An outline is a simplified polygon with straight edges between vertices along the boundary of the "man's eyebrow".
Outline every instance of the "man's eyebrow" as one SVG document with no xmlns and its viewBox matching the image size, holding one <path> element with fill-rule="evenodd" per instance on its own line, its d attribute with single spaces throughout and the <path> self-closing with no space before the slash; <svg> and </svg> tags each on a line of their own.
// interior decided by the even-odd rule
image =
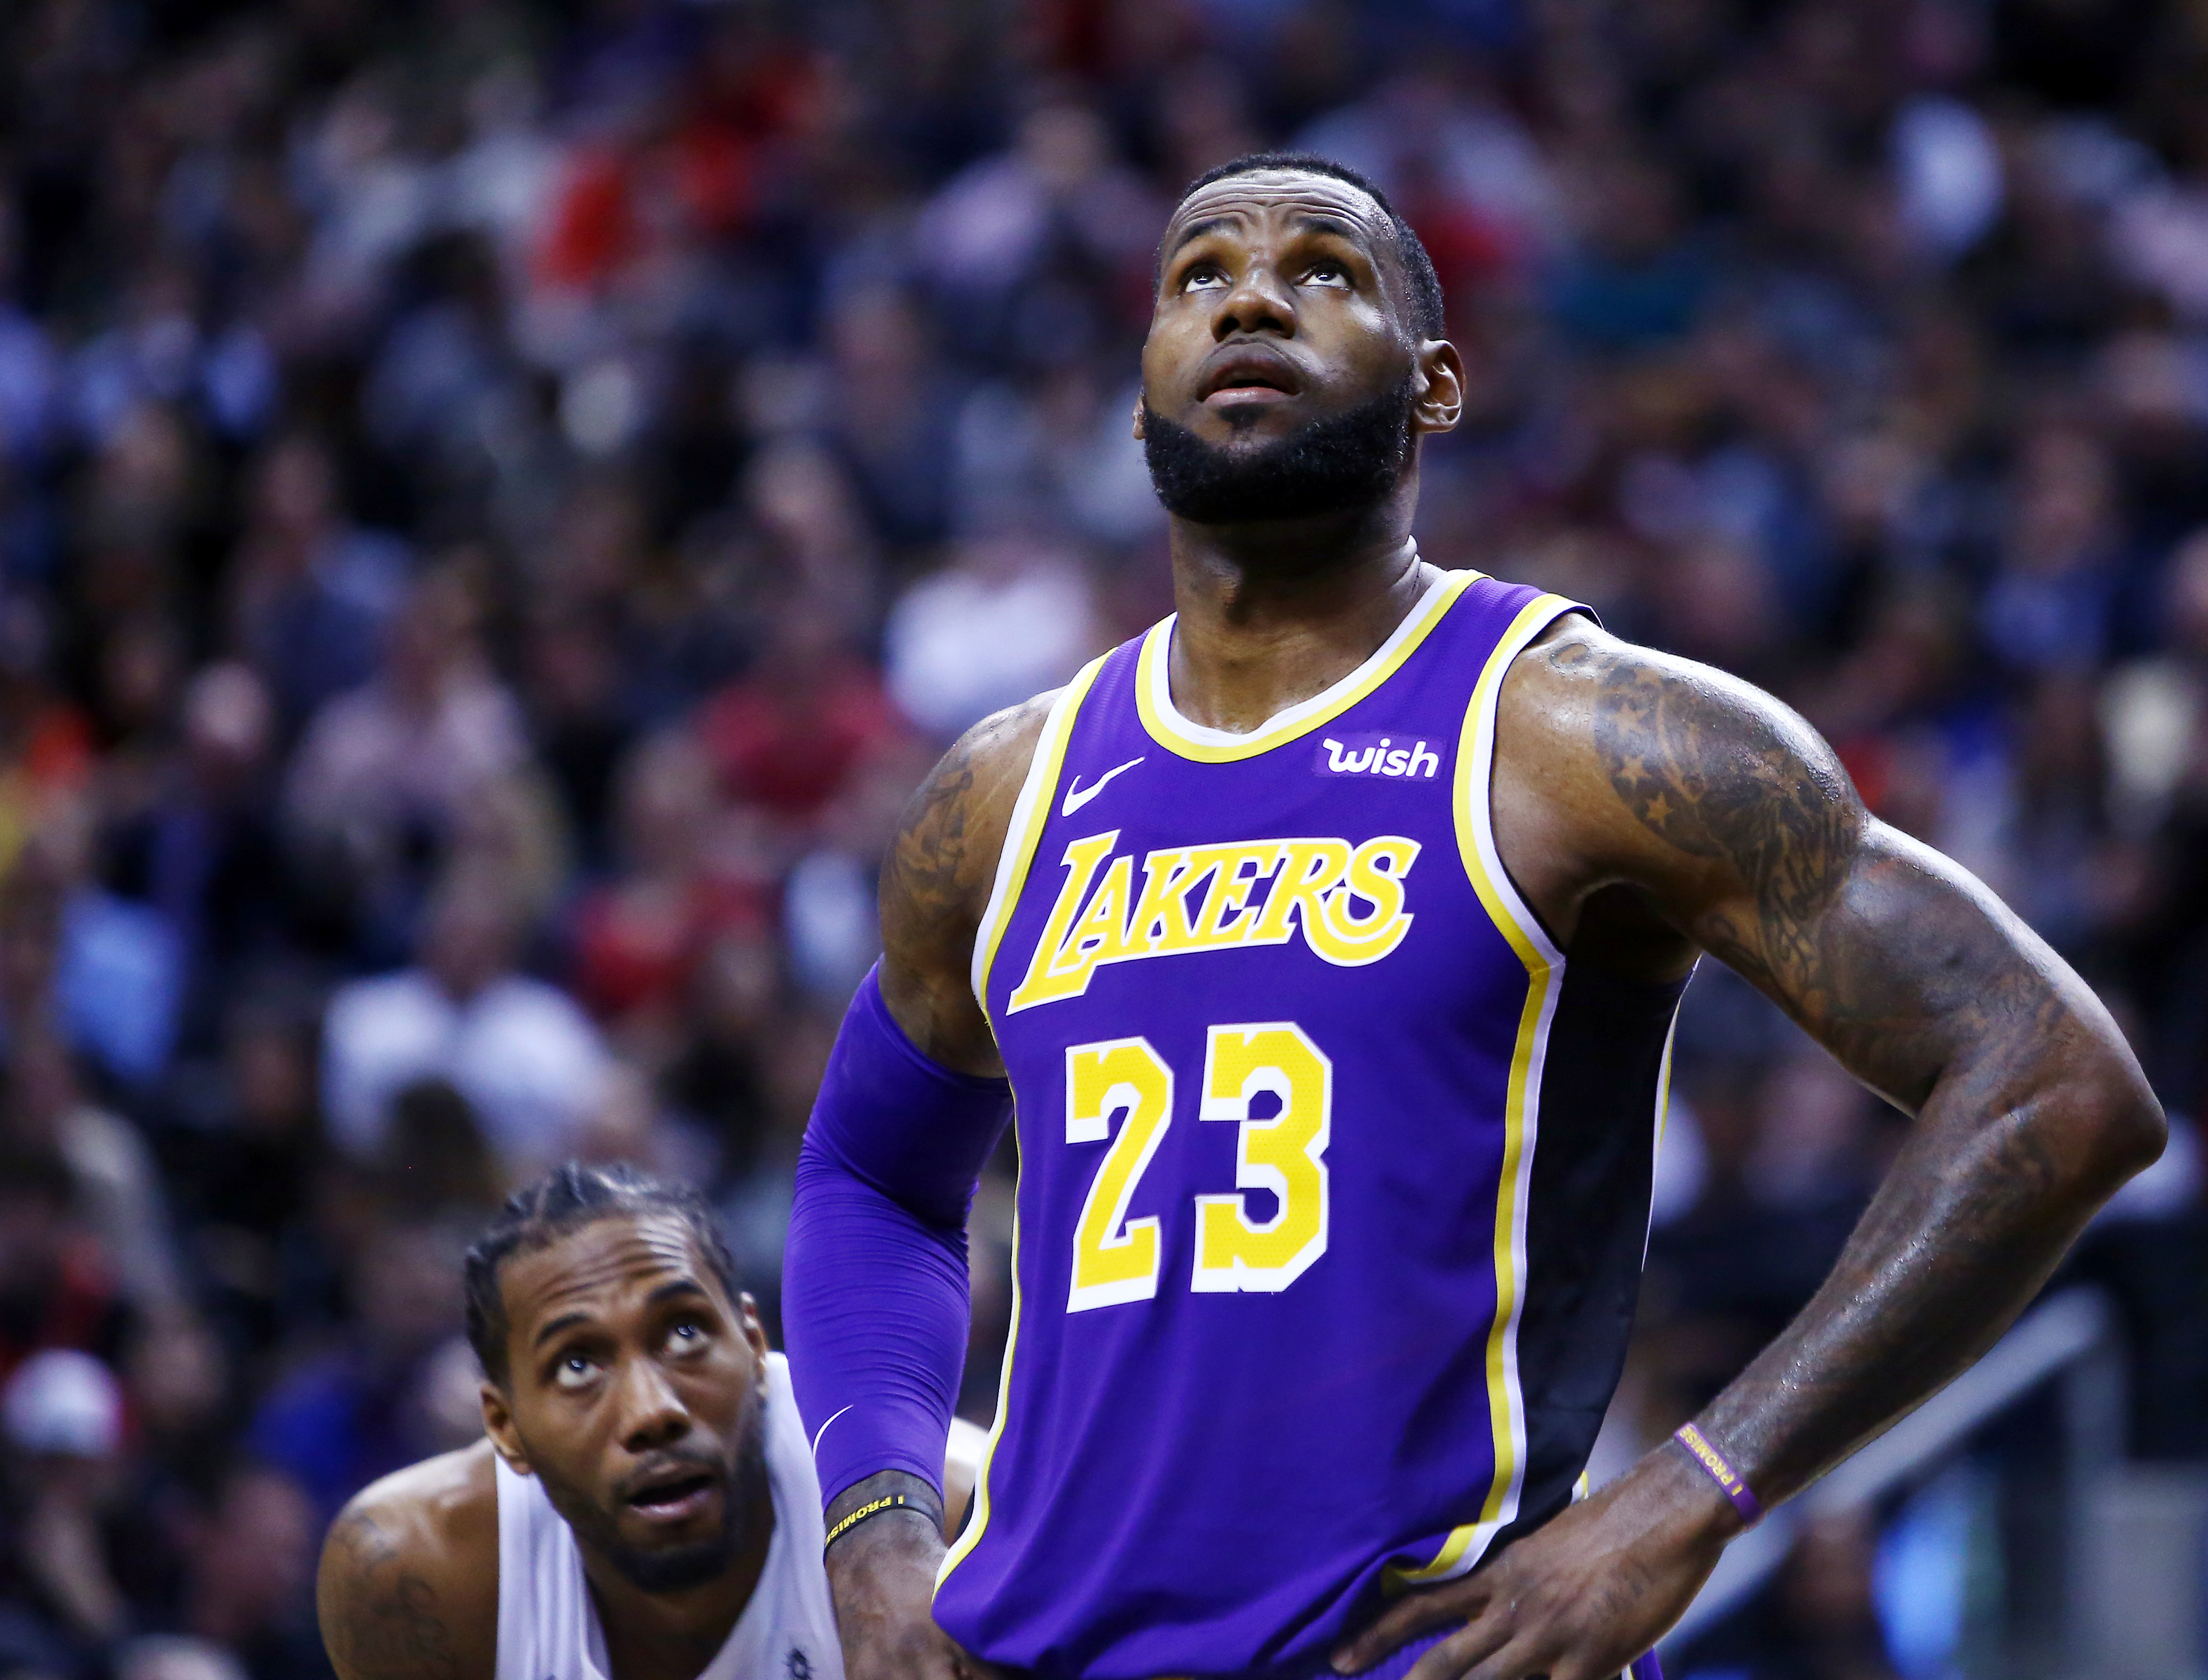
<svg viewBox="0 0 2208 1680">
<path fill-rule="evenodd" d="M 1350 217 L 1327 212 L 1307 212 L 1297 215 L 1293 225 L 1299 231 L 1341 237 L 1368 249 L 1377 249 L 1371 231 Z M 1207 234 L 1221 230 L 1237 219 L 1236 213 L 1222 212 L 1192 221 L 1181 229 L 1164 251 L 1160 265 L 1170 261 L 1184 245 Z"/>
<path fill-rule="evenodd" d="M 540 1327 L 532 1341 L 532 1349 L 538 1347 L 572 1328 L 591 1322 L 591 1315 L 585 1311 L 575 1311 L 556 1316 Z"/>
<path fill-rule="evenodd" d="M 1191 222 L 1185 226 L 1174 238 L 1166 252 L 1166 257 L 1168 261 L 1182 246 L 1200 237 L 1218 231 L 1230 224 L 1235 218 L 1233 213 L 1221 213 Z"/>
<path fill-rule="evenodd" d="M 579 1310 L 561 1314 L 547 1321 L 536 1333 L 531 1344 L 532 1349 L 540 1347 L 566 1331 L 592 1321 L 593 1314 Z M 646 1305 L 656 1305 L 665 1300 L 681 1296 L 695 1296 L 710 1300 L 709 1293 L 695 1280 L 685 1276 L 671 1280 L 655 1287 L 646 1298 Z"/>
<path fill-rule="evenodd" d="M 1369 245 L 1374 243 L 1370 231 L 1350 218 L 1329 213 L 1317 212 L 1299 214 L 1293 224 L 1299 231 L 1333 235 Z"/>
</svg>

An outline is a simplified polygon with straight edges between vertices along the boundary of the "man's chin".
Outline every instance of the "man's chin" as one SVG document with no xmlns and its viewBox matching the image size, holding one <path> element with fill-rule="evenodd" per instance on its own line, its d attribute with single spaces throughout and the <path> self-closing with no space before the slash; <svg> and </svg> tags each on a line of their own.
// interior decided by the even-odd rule
<svg viewBox="0 0 2208 1680">
<path fill-rule="evenodd" d="M 747 1531 L 749 1505 L 738 1477 L 722 1476 L 694 1511 L 675 1521 L 655 1520 L 633 1507 L 592 1501 L 541 1464 L 538 1472 L 553 1506 L 567 1521 L 585 1551 L 601 1560 L 635 1588 L 651 1593 L 679 1593 L 711 1582 L 730 1566 Z"/>
<path fill-rule="evenodd" d="M 663 1541 L 651 1545 L 622 1544 L 607 1548 L 607 1560 L 630 1585 L 647 1593 L 675 1593 L 707 1585 L 726 1571 L 734 1562 L 736 1548 L 735 1526 L 724 1519 L 711 1533 L 693 1540 Z"/>
<path fill-rule="evenodd" d="M 1289 399 L 1278 402 L 1242 402 L 1219 408 L 1203 403 L 1189 417 L 1184 429 L 1211 447 L 1231 452 L 1260 450 L 1290 441 L 1299 430 L 1311 423 L 1307 411 L 1299 400 Z"/>
<path fill-rule="evenodd" d="M 1296 418 L 1299 405 L 1234 405 L 1221 415 L 1232 429 L 1222 438 L 1209 437 L 1212 426 L 1187 427 L 1145 407 L 1143 447 L 1154 488 L 1168 512 L 1197 524 L 1233 525 L 1355 512 L 1376 504 L 1395 489 L 1410 460 L 1410 387 L 1409 383 L 1347 412 L 1317 420 Z M 1251 413 L 1248 425 L 1235 424 L 1236 415 Z"/>
</svg>

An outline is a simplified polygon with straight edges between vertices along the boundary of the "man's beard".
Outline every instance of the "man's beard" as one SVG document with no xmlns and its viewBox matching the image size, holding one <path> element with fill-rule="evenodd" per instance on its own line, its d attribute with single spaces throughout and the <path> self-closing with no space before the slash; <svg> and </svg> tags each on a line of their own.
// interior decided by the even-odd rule
<svg viewBox="0 0 2208 1680">
<path fill-rule="evenodd" d="M 1309 421 L 1285 437 L 1247 451 L 1213 446 L 1143 405 L 1144 453 L 1155 490 L 1169 513 L 1198 524 L 1227 525 L 1355 511 L 1375 505 L 1397 485 L 1412 459 L 1413 381 L 1407 376 L 1401 386 L 1344 413 Z"/>
<path fill-rule="evenodd" d="M 716 1477 L 723 1490 L 721 1523 L 714 1534 L 681 1545 L 639 1548 L 621 1539 L 615 1513 L 597 1504 L 577 1487 L 550 1473 L 541 1461 L 533 1466 L 555 1509 L 567 1521 L 583 1548 L 602 1557 L 633 1587 L 647 1593 L 672 1593 L 703 1586 L 729 1569 L 752 1526 L 754 1500 L 771 1501 L 764 1451 L 764 1405 L 754 1406 L 733 1465 L 704 1458 L 683 1456 L 686 1466 Z"/>
</svg>

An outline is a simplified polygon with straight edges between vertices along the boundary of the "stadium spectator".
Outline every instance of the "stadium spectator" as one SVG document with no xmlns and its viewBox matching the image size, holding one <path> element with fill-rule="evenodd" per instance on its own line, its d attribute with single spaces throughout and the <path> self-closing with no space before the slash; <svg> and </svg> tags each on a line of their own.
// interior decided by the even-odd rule
<svg viewBox="0 0 2208 1680">
<path fill-rule="evenodd" d="M 334 994 L 325 1026 L 323 1101 L 333 1140 L 359 1161 L 374 1161 L 393 1132 L 394 1101 L 404 1089 L 425 1077 L 446 1078 L 472 1106 L 507 1177 L 520 1177 L 567 1152 L 606 1078 L 605 1049 L 587 1017 L 564 992 L 513 969 L 525 930 L 510 879 L 479 866 L 465 864 L 447 876 L 425 909 L 418 965 L 391 975 L 353 981 Z"/>
<path fill-rule="evenodd" d="M 105 1365 L 87 1353 L 55 1349 L 38 1353 L 18 1366 L 0 1393 L 0 1430 L 4 1430 L 10 1497 L 7 1574 L 58 1639 L 87 1656 L 123 1637 L 131 1628 L 134 1607 L 118 1580 L 110 1531 L 125 1481 L 123 1399 L 121 1386 Z"/>
<path fill-rule="evenodd" d="M 301 1364 L 275 1383 L 253 1417 L 245 1441 L 256 1458 L 293 1479 L 312 1503 L 316 1535 L 351 1494 L 381 1475 L 444 1449 L 439 1383 L 453 1381 L 451 1367 L 437 1357 L 459 1330 L 459 1265 L 466 1231 L 410 1221 L 393 1209 L 379 1209 L 351 1260 L 346 1280 L 357 1329 L 344 1345 Z"/>
<path fill-rule="evenodd" d="M 731 846 L 711 765 L 688 733 L 677 731 L 642 741 L 621 771 L 618 819 L 625 873 L 585 899 L 575 912 L 575 986 L 581 999 L 624 1036 L 675 1035 L 699 965 L 715 942 L 730 935 L 747 936 L 766 925 L 771 913 L 768 888 L 752 871 L 753 861 Z"/>
<path fill-rule="evenodd" d="M 462 579 L 441 571 L 418 582 L 390 626 L 376 678 L 327 702 L 310 722 L 293 760 L 286 804 L 299 844 L 371 904 L 405 901 L 419 890 L 420 859 L 437 856 L 449 844 L 469 808 L 521 766 L 528 750 L 518 704 L 487 669 L 475 638 L 475 604 Z"/>
<path fill-rule="evenodd" d="M 339 513 L 334 465 L 323 444 L 307 435 L 292 435 L 273 443 L 257 465 L 249 520 L 232 569 L 231 611 L 236 643 L 267 680 L 289 727 L 297 728 L 319 705 L 365 681 L 373 670 L 379 639 L 405 592 L 408 561 L 402 546 L 388 536 L 354 527 Z"/>
<path fill-rule="evenodd" d="M 0 1154 L 0 1381 L 30 1358 L 47 1350 L 111 1351 L 120 1343 L 123 1301 L 98 1240 L 71 1218 L 77 1183 L 69 1164 L 52 1146 L 27 1146 L 10 1138 Z"/>
<path fill-rule="evenodd" d="M 240 1463 L 220 1479 L 213 1497 L 185 1520 L 185 1563 L 177 1622 L 202 1652 L 236 1656 L 249 1680 L 276 1680 L 321 1672 L 326 1661 L 312 1620 L 303 1613 L 308 1602 L 321 1533 L 316 1510 L 298 1484 L 288 1476 L 267 1467 Z M 141 1647 L 127 1653 L 119 1665 L 126 1675 L 150 1655 Z"/>
<path fill-rule="evenodd" d="M 753 669 L 708 699 L 699 714 L 699 737 L 730 797 L 761 807 L 795 837 L 801 837 L 869 759 L 896 746 L 902 729 L 876 669 L 850 647 L 833 607 L 825 600 L 805 596 L 786 603 L 768 625 L 765 645 Z"/>
<path fill-rule="evenodd" d="M 1054 549 L 1008 536 L 963 544 L 953 564 L 916 582 L 891 610 L 884 634 L 888 690 L 905 716 L 938 741 L 947 743 L 987 715 L 1047 689 L 1101 649 L 1089 585 L 1078 566 Z"/>
</svg>

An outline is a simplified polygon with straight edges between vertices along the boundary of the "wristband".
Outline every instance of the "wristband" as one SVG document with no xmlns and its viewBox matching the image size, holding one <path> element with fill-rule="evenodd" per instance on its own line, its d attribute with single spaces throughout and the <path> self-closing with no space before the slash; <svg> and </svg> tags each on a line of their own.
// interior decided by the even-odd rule
<svg viewBox="0 0 2208 1680">
<path fill-rule="evenodd" d="M 1746 1526 L 1753 1527 L 1762 1520 L 1764 1510 L 1744 1479 L 1691 1422 L 1680 1426 L 1674 1437 L 1699 1467 L 1717 1484 L 1742 1516 Z"/>
<path fill-rule="evenodd" d="M 897 1509 L 909 1509 L 923 1515 L 927 1515 L 926 1506 L 902 1493 L 895 1493 L 869 1501 L 857 1507 L 841 1519 L 827 1531 L 824 1543 L 824 1552 L 845 1533 L 871 1518 Z"/>
</svg>

